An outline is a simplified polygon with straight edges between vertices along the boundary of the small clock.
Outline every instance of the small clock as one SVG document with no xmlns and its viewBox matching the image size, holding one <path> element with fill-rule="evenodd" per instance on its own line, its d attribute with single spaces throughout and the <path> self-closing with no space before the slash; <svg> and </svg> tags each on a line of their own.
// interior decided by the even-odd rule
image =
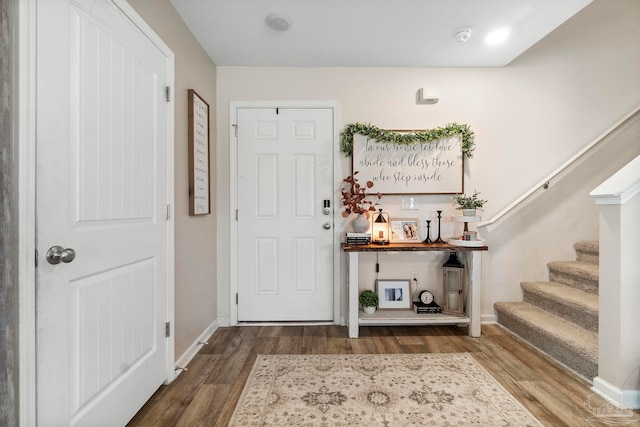
<svg viewBox="0 0 640 427">
<path fill-rule="evenodd" d="M 420 302 L 424 304 L 430 304 L 433 302 L 434 298 L 433 294 L 429 291 L 428 290 L 424 290 L 420 292 L 419 297 Z"/>
</svg>

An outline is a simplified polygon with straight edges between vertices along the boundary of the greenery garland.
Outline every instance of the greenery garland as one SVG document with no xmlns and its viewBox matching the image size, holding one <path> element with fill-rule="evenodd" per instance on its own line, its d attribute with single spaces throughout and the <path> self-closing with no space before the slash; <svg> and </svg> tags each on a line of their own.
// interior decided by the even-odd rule
<svg viewBox="0 0 640 427">
<path fill-rule="evenodd" d="M 384 142 L 407 145 L 417 143 L 424 143 L 461 135 L 461 147 L 462 151 L 466 157 L 471 158 L 475 147 L 475 134 L 467 124 L 450 123 L 445 126 L 423 131 L 415 131 L 404 133 L 381 129 L 371 124 L 357 123 L 353 123 L 345 126 L 341 134 L 341 152 L 346 156 L 351 156 L 353 148 L 353 134 L 360 134 L 379 141 Z"/>
</svg>

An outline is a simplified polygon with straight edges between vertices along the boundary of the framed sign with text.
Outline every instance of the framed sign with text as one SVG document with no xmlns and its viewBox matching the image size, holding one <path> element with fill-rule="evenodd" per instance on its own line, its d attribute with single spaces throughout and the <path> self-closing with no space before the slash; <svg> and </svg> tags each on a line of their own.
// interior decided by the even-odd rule
<svg viewBox="0 0 640 427">
<path fill-rule="evenodd" d="M 450 194 L 463 193 L 464 165 L 464 158 L 461 146 L 461 138 L 457 136 L 422 143 L 418 142 L 410 144 L 397 144 L 379 141 L 370 137 L 355 133 L 353 137 L 353 171 L 359 171 L 359 179 L 364 182 L 370 181 L 374 183 L 375 192 L 388 195 L 397 194 Z"/>
<path fill-rule="evenodd" d="M 189 192 L 189 215 L 210 214 L 210 172 L 209 151 L 210 147 L 209 136 L 209 105 L 194 90 L 188 89 L 188 132 Z"/>
</svg>

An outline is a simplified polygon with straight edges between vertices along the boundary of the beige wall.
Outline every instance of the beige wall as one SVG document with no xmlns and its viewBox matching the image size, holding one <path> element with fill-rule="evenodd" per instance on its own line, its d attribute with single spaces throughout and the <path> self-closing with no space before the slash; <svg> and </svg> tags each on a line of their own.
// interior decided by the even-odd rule
<svg viewBox="0 0 640 427">
<path fill-rule="evenodd" d="M 175 314 L 175 355 L 178 360 L 183 354 L 214 321 L 217 317 L 216 254 L 216 190 L 215 182 L 216 120 L 216 68 L 168 0 L 129 0 L 130 4 L 173 51 L 175 55 L 175 85 L 174 89 L 175 111 Z M 187 139 L 188 127 L 187 89 L 193 89 L 210 104 L 211 165 L 212 215 L 189 217 Z"/>
<path fill-rule="evenodd" d="M 176 54 L 176 354 L 177 358 L 215 319 L 228 320 L 229 312 L 229 148 L 230 140 L 229 105 L 231 101 L 298 100 L 336 100 L 340 103 L 338 128 L 355 121 L 370 122 L 384 128 L 430 128 L 454 121 L 470 124 L 476 133 L 477 151 L 465 170 L 466 190 L 478 189 L 489 202 L 483 216 L 489 219 L 640 103 L 640 51 L 635 41 L 640 35 L 640 2 L 633 0 L 597 0 L 505 68 L 487 69 L 355 68 L 263 68 L 219 67 L 217 71 L 167 0 L 129 0 L 133 6 Z M 545 212 L 555 212 L 540 224 L 535 217 L 526 217 L 528 224 L 508 219 L 486 233 L 492 248 L 485 258 L 483 314 L 492 315 L 492 301 L 519 298 L 519 280 L 544 278 L 546 261 L 572 258 L 571 240 L 560 244 L 553 236 L 569 231 L 578 239 L 598 237 L 594 226 L 569 220 L 552 204 L 563 198 L 557 194 L 541 205 L 537 196 L 533 201 L 537 217 L 546 217 Z M 186 89 L 195 88 L 212 106 L 212 172 L 214 215 L 198 218 L 188 217 L 186 137 Z M 420 196 L 420 211 L 401 211 L 399 198 L 385 197 L 385 206 L 392 214 L 428 219 L 436 208 L 451 214 L 448 196 Z M 417 89 L 439 87 L 440 103 L 431 106 L 414 104 Z M 441 260 L 428 258 L 421 270 L 421 287 L 438 286 L 433 269 Z M 393 259 L 384 274 L 392 277 L 407 271 L 412 260 Z M 338 158 L 336 180 L 350 173 L 349 160 Z M 453 224 L 443 222 L 443 236 L 458 232 Z M 367 282 L 371 267 L 365 259 L 363 276 Z M 540 236 L 532 243 L 521 231 Z M 338 227 L 347 227 L 339 220 Z"/>
<path fill-rule="evenodd" d="M 219 234 L 218 249 L 219 317 L 229 316 L 229 232 L 229 105 L 231 101 L 300 100 L 338 100 L 340 105 L 338 128 L 356 121 L 372 123 L 383 128 L 396 129 L 430 128 L 452 122 L 469 123 L 476 134 L 477 149 L 473 159 L 466 164 L 465 187 L 467 191 L 479 190 L 489 201 L 483 216 L 489 219 L 590 142 L 640 103 L 640 2 L 633 0 L 597 0 L 505 68 L 488 69 L 381 68 L 267 68 L 217 67 L 218 136 L 217 157 Z M 508 220 L 490 232 L 501 239 L 488 240 L 492 248 L 485 258 L 483 314 L 493 315 L 492 301 L 520 298 L 520 280 L 544 279 L 547 261 L 574 257 L 571 245 L 575 239 L 597 238 L 597 225 L 581 223 L 566 219 L 576 214 L 570 211 L 558 221 L 548 221 L 536 229 L 534 217 L 526 225 Z M 391 215 L 428 219 L 436 209 L 450 210 L 449 198 L 442 196 L 420 196 L 420 211 L 402 211 L 398 197 L 386 196 L 382 202 Z M 406 276 L 408 260 L 397 257 L 381 262 L 381 274 L 397 278 Z M 416 90 L 423 88 L 440 88 L 440 103 L 433 105 L 415 105 Z M 349 159 L 339 158 L 337 168 L 336 189 L 340 179 L 350 173 Z M 425 267 L 422 286 L 437 287 L 436 276 Z M 556 210 L 557 196 L 536 212 L 540 217 Z M 522 227 L 539 236 L 534 247 L 521 235 Z M 372 282 L 372 261 L 364 262 L 364 281 Z M 454 225 L 445 221 L 442 235 L 450 236 L 457 232 Z M 567 232 L 576 238 L 559 241 L 557 237 Z M 437 267 L 441 259 L 424 260 Z M 598 218 L 594 207 L 592 217 Z"/>
</svg>

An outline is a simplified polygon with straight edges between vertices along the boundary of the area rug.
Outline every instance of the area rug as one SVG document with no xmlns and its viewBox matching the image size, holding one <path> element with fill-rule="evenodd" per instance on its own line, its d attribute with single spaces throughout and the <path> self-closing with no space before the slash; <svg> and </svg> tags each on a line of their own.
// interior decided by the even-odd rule
<svg viewBox="0 0 640 427">
<path fill-rule="evenodd" d="M 463 353 L 449 354 L 436 353 L 430 354 L 380 355 L 258 355 L 230 422 L 231 426 L 472 426 L 542 426 L 539 422 L 494 379 L 471 355 Z"/>
</svg>

